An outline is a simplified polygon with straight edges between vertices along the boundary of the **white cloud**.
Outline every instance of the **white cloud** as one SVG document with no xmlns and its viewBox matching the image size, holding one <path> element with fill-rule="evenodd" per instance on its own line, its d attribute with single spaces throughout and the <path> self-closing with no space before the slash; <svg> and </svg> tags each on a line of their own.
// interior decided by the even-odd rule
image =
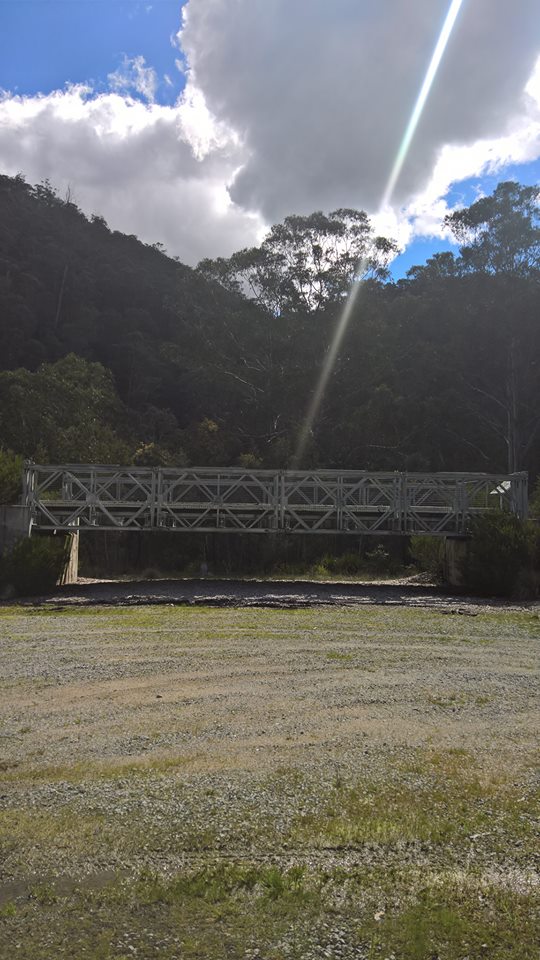
<svg viewBox="0 0 540 960">
<path fill-rule="evenodd" d="M 539 57 L 521 99 L 521 112 L 508 121 L 507 133 L 500 137 L 480 139 L 469 144 L 459 145 L 448 144 L 442 147 L 429 180 L 424 189 L 413 198 L 405 208 L 404 213 L 408 228 L 407 243 L 413 235 L 442 237 L 450 235 L 441 222 L 452 209 L 444 199 L 451 187 L 467 179 L 488 174 L 492 175 L 504 172 L 505 167 L 530 162 L 540 157 L 540 59 Z"/>
<path fill-rule="evenodd" d="M 110 89 L 116 92 L 124 94 L 137 93 L 150 103 L 154 103 L 158 82 L 157 74 L 153 68 L 147 66 L 143 56 L 137 56 L 131 59 L 124 56 L 121 64 L 116 71 L 108 75 L 108 81 Z"/>
<path fill-rule="evenodd" d="M 267 221 L 275 221 L 290 213 L 348 205 L 376 211 L 449 4 L 444 0 L 415 0 L 414 4 L 393 0 L 311 0 L 308 17 L 302 0 L 236 0 L 232 16 L 230 0 L 188 0 L 179 37 L 187 57 L 192 88 L 200 90 L 214 119 L 236 131 L 244 147 L 245 160 L 230 194 L 239 205 L 260 211 Z M 540 23 L 537 0 L 475 0 L 463 6 L 395 192 L 395 202 L 406 206 L 434 178 L 448 183 L 501 157 L 539 155 L 534 124 L 523 102 L 523 91 L 540 50 Z M 518 136 L 520 148 L 510 142 Z"/>
<path fill-rule="evenodd" d="M 6 97 L 0 101 L 0 165 L 7 174 L 23 173 L 31 183 L 49 178 L 63 196 L 70 185 L 76 202 L 85 212 L 102 214 L 115 229 L 135 234 L 147 242 L 163 242 L 170 253 L 192 265 L 205 256 L 229 255 L 236 248 L 256 241 L 261 229 L 260 218 L 233 205 L 227 192 L 227 183 L 231 181 L 240 161 L 234 141 L 212 139 L 212 150 L 205 155 L 193 149 L 191 138 L 197 148 L 207 134 L 205 126 L 198 135 L 193 123 L 196 109 L 182 103 L 175 107 L 147 104 L 112 93 L 93 97 L 85 87 L 74 87 L 42 97 Z"/>
<path fill-rule="evenodd" d="M 86 86 L 73 87 L 44 96 L 0 98 L 0 170 L 14 174 L 21 171 L 32 182 L 47 178 L 63 193 L 69 184 L 82 210 L 103 214 L 114 228 L 136 234 L 148 242 L 163 241 L 170 252 L 191 264 L 204 256 L 226 255 L 258 240 L 265 225 L 291 214 L 353 205 L 375 214 L 448 6 L 447 0 L 310 0 L 308 16 L 305 0 L 189 0 L 183 9 L 183 27 L 174 43 L 179 49 L 178 69 L 186 75 L 185 91 L 174 107 L 157 104 L 158 77 L 142 56 L 127 60 L 109 78 L 110 92 L 98 95 Z M 540 157 L 540 24 L 536 0 L 469 0 L 464 4 L 400 179 L 393 208 L 377 213 L 377 226 L 404 244 L 414 235 L 440 235 L 449 186 L 462 179 Z"/>
<path fill-rule="evenodd" d="M 201 90 L 188 81 L 179 102 L 177 110 L 185 136 L 190 144 L 197 159 L 201 160 L 214 151 L 225 148 L 228 144 L 233 145 L 237 152 L 239 161 L 243 159 L 239 139 L 235 132 L 225 124 L 217 122 L 208 109 L 204 96 Z"/>
</svg>

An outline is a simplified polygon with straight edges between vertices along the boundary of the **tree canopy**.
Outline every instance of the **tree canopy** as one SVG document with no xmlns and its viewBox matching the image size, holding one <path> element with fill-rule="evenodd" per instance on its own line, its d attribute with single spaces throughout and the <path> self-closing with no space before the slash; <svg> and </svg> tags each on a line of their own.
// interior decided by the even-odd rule
<svg viewBox="0 0 540 960">
<path fill-rule="evenodd" d="M 381 280 L 388 278 L 388 262 L 397 249 L 393 242 L 384 237 L 375 236 L 368 217 L 363 211 L 340 208 L 326 215 L 320 211 L 307 216 L 288 216 L 282 224 L 274 225 L 259 247 L 241 250 L 228 259 L 202 260 L 197 269 L 206 279 L 215 280 L 227 289 L 253 299 L 271 313 L 316 311 L 345 298 L 353 282 L 370 278 Z"/>
<path fill-rule="evenodd" d="M 33 188 L 21 178 L 0 177 L 0 446 L 18 455 L 45 460 L 256 465 L 285 468 L 291 462 L 304 416 L 321 373 L 351 283 L 365 279 L 333 368 L 302 466 L 426 470 L 529 470 L 533 476 L 540 473 L 539 191 L 512 182 L 500 184 L 492 195 L 450 215 L 446 222 L 461 246 L 458 253 L 437 254 L 395 284 L 387 275 L 394 244 L 375 235 L 367 214 L 349 209 L 287 218 L 272 229 L 259 247 L 238 252 L 228 259 L 206 260 L 195 271 L 166 256 L 163 250 L 110 230 L 101 217 L 86 218 L 70 200 L 61 200 L 47 183 Z"/>
<path fill-rule="evenodd" d="M 456 211 L 445 218 L 445 222 L 461 245 L 460 252 L 460 266 L 463 271 L 482 272 L 505 277 L 535 277 L 540 268 L 540 188 L 523 186 L 511 181 L 499 184 L 492 195 L 480 198 L 469 207 Z"/>
</svg>

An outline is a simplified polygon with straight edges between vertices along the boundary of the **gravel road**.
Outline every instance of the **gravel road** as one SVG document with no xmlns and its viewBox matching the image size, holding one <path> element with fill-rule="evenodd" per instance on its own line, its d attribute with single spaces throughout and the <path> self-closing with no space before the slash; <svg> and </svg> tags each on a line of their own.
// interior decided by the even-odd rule
<svg viewBox="0 0 540 960">
<path fill-rule="evenodd" d="M 228 957 L 368 958 L 369 923 L 383 931 L 385 916 L 403 909 L 413 892 L 428 913 L 422 891 L 460 882 L 459 897 L 473 917 L 479 904 L 492 915 L 502 896 L 528 904 L 538 887 L 540 864 L 532 843 L 539 693 L 538 663 L 539 611 L 488 605 L 419 587 L 205 581 L 81 585 L 63 590 L 43 604 L 1 607 L 0 746 L 0 958 L 200 958 L 222 959 L 222 941 L 213 942 L 216 904 L 183 887 L 184 919 L 179 921 L 173 893 L 179 877 L 206 876 L 205 889 L 223 874 L 245 877 L 232 895 L 219 893 Z M 284 902 L 287 876 L 306 877 L 301 901 Z M 384 956 L 409 957 L 396 946 L 396 921 L 389 922 Z M 488 935 L 478 920 L 477 957 Z M 244 892 L 247 872 L 258 878 L 253 892 Z M 443 954 L 451 960 L 467 955 L 457 949 Z M 106 930 L 106 947 L 94 946 Z M 272 896 L 284 901 L 277 914 Z M 278 883 L 269 899 L 265 885 Z"/>
</svg>

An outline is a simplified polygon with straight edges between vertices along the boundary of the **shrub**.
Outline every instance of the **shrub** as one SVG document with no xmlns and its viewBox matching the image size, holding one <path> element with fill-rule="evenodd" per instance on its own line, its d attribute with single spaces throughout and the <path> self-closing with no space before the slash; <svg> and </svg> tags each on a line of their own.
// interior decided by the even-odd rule
<svg viewBox="0 0 540 960">
<path fill-rule="evenodd" d="M 390 573 L 395 568 L 395 564 L 390 555 L 383 545 L 379 543 L 372 551 L 366 552 L 365 557 L 366 565 L 370 572 L 379 574 Z"/>
<path fill-rule="evenodd" d="M 9 450 L 4 450 L 0 449 L 0 503 L 5 504 L 13 504 L 19 501 L 21 494 L 21 480 L 23 465 L 23 458 Z"/>
<path fill-rule="evenodd" d="M 529 521 L 526 526 L 528 531 L 529 540 L 531 551 L 533 569 L 540 572 L 540 523 L 537 521 Z"/>
<path fill-rule="evenodd" d="M 410 552 L 412 560 L 419 571 L 427 573 L 433 578 L 437 580 L 443 580 L 444 558 L 444 540 L 436 537 L 424 536 L 412 536 L 410 543 Z"/>
<path fill-rule="evenodd" d="M 355 575 L 363 571 L 365 565 L 360 555 L 356 553 L 349 552 L 338 556 L 330 555 L 324 556 L 318 565 L 323 568 L 329 573 L 341 575 Z"/>
<path fill-rule="evenodd" d="M 345 576 L 357 576 L 363 574 L 387 574 L 393 572 L 396 567 L 395 561 L 380 542 L 363 557 L 358 553 L 351 552 L 340 555 L 326 555 L 313 566 L 312 571 L 315 575 L 322 576 L 330 574 Z"/>
<path fill-rule="evenodd" d="M 21 539 L 10 552 L 0 560 L 0 582 L 13 585 L 18 595 L 31 595 L 44 594 L 50 592 L 54 589 L 61 574 L 66 558 L 65 541 L 63 537 L 37 537 Z"/>
<path fill-rule="evenodd" d="M 262 465 L 262 459 L 252 452 L 247 452 L 240 455 L 237 462 L 239 466 L 247 470 L 254 470 L 260 468 Z"/>
<path fill-rule="evenodd" d="M 537 479 L 535 487 L 530 500 L 530 512 L 531 516 L 540 519 L 540 475 Z"/>
<path fill-rule="evenodd" d="M 527 573 L 533 571 L 536 563 L 535 555 L 538 549 L 536 527 L 531 524 L 525 524 L 512 514 L 501 511 L 494 512 L 473 518 L 470 527 L 471 538 L 468 545 L 467 555 L 463 564 L 463 579 L 465 587 L 481 594 L 505 596 L 514 595 L 519 584 L 523 584 L 528 579 Z"/>
</svg>

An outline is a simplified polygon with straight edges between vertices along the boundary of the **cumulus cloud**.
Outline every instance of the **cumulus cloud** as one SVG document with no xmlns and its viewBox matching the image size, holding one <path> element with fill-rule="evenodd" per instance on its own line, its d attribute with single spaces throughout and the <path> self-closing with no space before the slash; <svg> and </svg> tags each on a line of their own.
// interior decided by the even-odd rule
<svg viewBox="0 0 540 960">
<path fill-rule="evenodd" d="M 197 111 L 205 112 L 199 95 L 173 108 L 146 103 L 113 93 L 94 96 L 88 88 L 78 86 L 43 97 L 4 97 L 0 102 L 0 157 L 2 170 L 13 175 L 21 171 L 31 183 L 47 178 L 64 194 L 69 187 L 77 203 L 85 212 L 102 214 L 115 229 L 135 234 L 147 242 L 163 242 L 170 253 L 191 264 L 208 255 L 229 254 L 234 248 L 256 241 L 262 225 L 258 217 L 234 206 L 226 190 L 240 162 L 234 142 L 221 134 L 207 140 L 203 122 L 198 140 L 194 130 Z M 201 142 L 211 144 L 212 150 L 201 148 Z"/>
<path fill-rule="evenodd" d="M 441 148 L 431 174 L 423 188 L 415 194 L 400 208 L 388 207 L 377 212 L 372 218 L 376 230 L 384 235 L 392 236 L 402 249 L 417 236 L 425 237 L 450 238 L 452 233 L 443 224 L 446 215 L 452 212 L 459 204 L 452 205 L 448 202 L 447 195 L 453 186 L 471 178 L 480 178 L 484 175 L 504 175 L 504 168 L 534 161 L 540 156 L 540 57 L 526 87 L 519 114 L 508 120 L 508 132 L 500 137 L 475 140 L 468 144 L 447 144 Z"/>
<path fill-rule="evenodd" d="M 437 161 L 426 187 L 407 205 L 406 212 L 411 232 L 426 236 L 445 236 L 445 229 L 442 225 L 442 219 L 451 210 L 444 198 L 453 184 L 484 174 L 495 175 L 504 171 L 505 166 L 527 163 L 540 157 L 540 57 L 525 88 L 520 112 L 508 119 L 506 133 L 500 137 L 475 140 L 468 144 L 447 144 L 440 150 Z"/>
<path fill-rule="evenodd" d="M 265 226 L 290 214 L 352 205 L 375 215 L 448 7 L 446 0 L 268 0 L 187 0 L 177 44 L 187 85 L 175 106 L 160 105 L 157 73 L 140 56 L 125 61 L 109 78 L 109 93 L 99 93 L 79 85 L 44 96 L 22 97 L 5 94 L 0 97 L 0 170 L 13 174 L 21 171 L 32 183 L 47 178 L 63 192 L 69 187 L 82 210 L 103 214 L 114 228 L 138 235 L 147 242 L 163 241 L 169 252 L 192 264 L 205 256 L 229 255 L 233 250 L 259 241 Z M 414 234 L 440 234 L 448 188 L 458 180 L 540 157 L 540 64 L 540 22 L 536 0 L 465 0 L 393 197 L 393 206 L 376 214 L 377 227 L 406 244 Z"/>
<path fill-rule="evenodd" d="M 259 210 L 268 221 L 278 220 L 288 213 L 349 204 L 376 211 L 448 7 L 446 0 L 385 0 L 311 0 L 308 12 L 303 0 L 236 0 L 232 8 L 229 0 L 191 0 L 184 9 L 184 21 L 179 38 L 186 53 L 193 85 L 201 90 L 212 116 L 236 131 L 244 143 L 245 161 L 231 188 L 231 197 L 245 208 Z M 509 134 L 511 121 L 522 109 L 523 91 L 540 50 L 540 23 L 537 0 L 523 0 L 510 4 L 505 0 L 468 0 L 461 11 L 395 193 L 396 202 L 405 203 L 426 185 L 445 144 L 464 145 Z"/>
</svg>

